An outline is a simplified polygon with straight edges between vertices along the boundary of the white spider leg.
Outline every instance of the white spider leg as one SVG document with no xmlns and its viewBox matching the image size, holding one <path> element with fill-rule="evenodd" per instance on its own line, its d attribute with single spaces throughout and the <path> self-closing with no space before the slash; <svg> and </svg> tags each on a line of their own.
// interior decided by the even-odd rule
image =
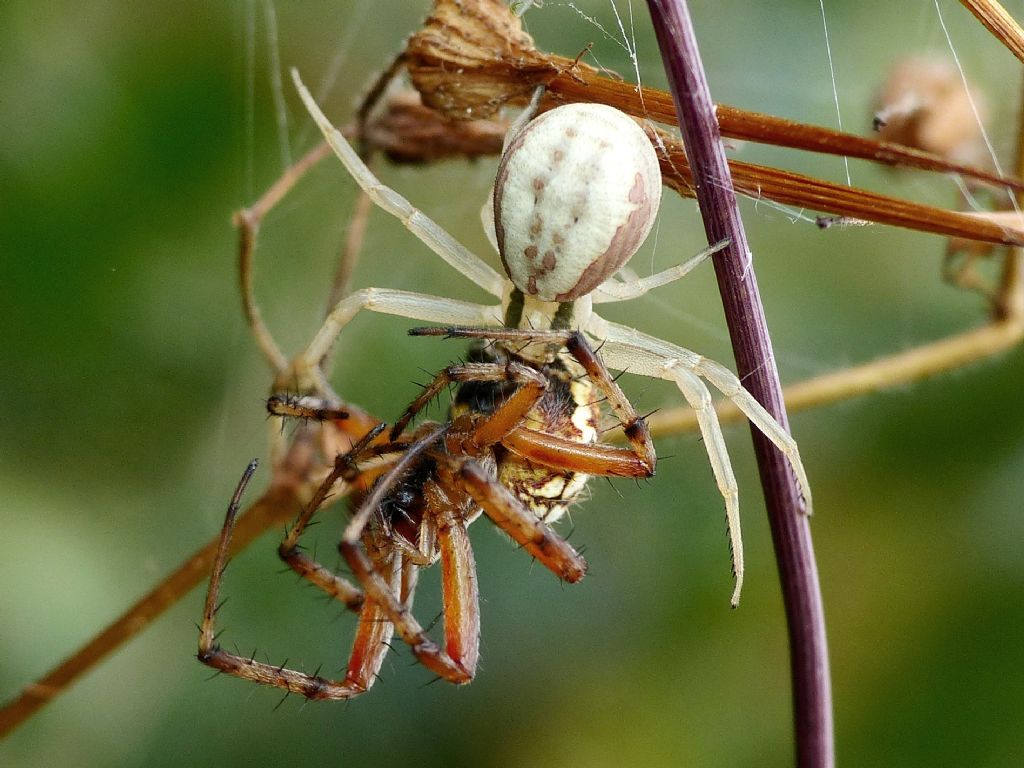
<svg viewBox="0 0 1024 768">
<path fill-rule="evenodd" d="M 725 501 L 727 526 L 732 559 L 732 569 L 735 581 L 731 602 L 732 607 L 738 606 L 744 578 L 744 558 L 739 511 L 738 485 L 730 461 L 725 441 L 709 389 L 696 374 L 677 366 L 667 371 L 679 388 L 689 405 L 694 409 L 713 473 L 719 490 Z"/>
<path fill-rule="evenodd" d="M 499 253 L 499 249 L 495 227 L 494 212 L 494 187 L 493 183 L 485 201 L 481 207 L 479 215 L 484 233 L 493 249 L 494 253 Z"/>
<path fill-rule="evenodd" d="M 592 299 L 594 304 L 622 301 L 640 297 L 652 290 L 682 278 L 714 254 L 728 245 L 729 240 L 725 240 L 707 248 L 682 264 L 676 265 L 648 277 L 625 281 L 607 280 L 593 292 Z"/>
<path fill-rule="evenodd" d="M 691 371 L 709 382 L 724 395 L 735 403 L 753 425 L 759 429 L 786 457 L 792 468 L 804 498 L 806 515 L 812 514 L 813 504 L 810 486 L 795 439 L 743 387 L 737 376 L 725 366 L 686 349 L 628 327 L 609 322 L 592 313 L 587 322 L 586 331 L 605 343 L 601 348 L 601 353 L 611 367 L 650 377 L 672 379 L 671 369 L 676 367 Z"/>
<path fill-rule="evenodd" d="M 297 360 L 296 369 L 301 378 L 311 377 L 314 383 L 325 385 L 319 365 L 345 327 L 359 311 L 364 310 L 410 318 L 420 321 L 441 323 L 447 325 L 492 326 L 501 324 L 502 310 L 500 305 L 482 305 L 429 295 L 391 289 L 365 288 L 356 291 L 340 301 L 330 313 L 308 347 Z"/>
<path fill-rule="evenodd" d="M 537 114 L 541 100 L 546 90 L 546 86 L 542 85 L 538 85 L 535 89 L 528 104 L 510 125 L 506 133 L 502 149 L 502 155 L 506 152 L 509 146 L 518 134 Z"/>
<path fill-rule="evenodd" d="M 377 206 L 398 219 L 420 240 L 452 267 L 493 296 L 500 297 L 505 287 L 506 279 L 456 240 L 436 223 L 416 208 L 404 197 L 378 180 L 343 136 L 326 117 L 300 79 L 297 70 L 293 69 L 292 76 L 304 104 L 323 134 L 327 142 L 353 178 Z"/>
<path fill-rule="evenodd" d="M 514 138 L 536 114 L 541 99 L 546 89 L 545 86 L 537 86 L 529 103 L 511 125 L 506 134 L 503 144 L 503 153 Z M 494 203 L 494 185 L 492 184 L 479 213 L 482 228 L 494 252 L 498 254 L 499 250 L 495 228 Z"/>
</svg>

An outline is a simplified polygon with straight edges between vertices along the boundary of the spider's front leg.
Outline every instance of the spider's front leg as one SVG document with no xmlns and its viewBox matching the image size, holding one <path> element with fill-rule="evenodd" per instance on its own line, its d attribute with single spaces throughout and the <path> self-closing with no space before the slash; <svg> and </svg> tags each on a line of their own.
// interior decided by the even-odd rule
<svg viewBox="0 0 1024 768">
<path fill-rule="evenodd" d="M 604 356 L 613 367 L 639 375 L 673 381 L 696 413 L 711 467 L 725 502 L 735 580 L 732 602 L 734 607 L 738 604 L 743 578 L 744 565 L 739 513 L 738 488 L 710 392 L 702 380 L 707 380 L 737 405 L 755 427 L 761 431 L 788 459 L 803 495 L 807 514 L 812 512 L 812 498 L 810 485 L 795 439 L 745 389 L 737 376 L 723 365 L 686 349 L 628 327 L 609 322 L 592 314 L 587 328 L 588 332 L 605 340 L 602 350 Z"/>
<path fill-rule="evenodd" d="M 551 467 L 602 476 L 649 477 L 655 474 L 656 454 L 646 423 L 620 388 L 600 357 L 580 332 L 568 330 L 544 330 L 455 327 L 426 327 L 410 329 L 409 334 L 415 336 L 444 336 L 450 338 L 485 339 L 503 342 L 519 342 L 523 344 L 543 344 L 564 348 L 583 369 L 587 377 L 607 400 L 622 427 L 631 448 L 622 449 L 600 444 L 589 444 L 520 427 L 497 439 L 524 457 Z"/>
<path fill-rule="evenodd" d="M 642 375 L 678 381 L 680 372 L 686 372 L 709 382 L 740 409 L 750 422 L 762 432 L 786 457 L 793 471 L 804 499 L 806 515 L 812 514 L 813 506 L 811 487 L 795 440 L 789 433 L 743 386 L 737 375 L 722 364 L 679 346 L 627 327 L 605 321 L 595 317 L 606 343 L 603 352 L 615 367 Z"/>
</svg>

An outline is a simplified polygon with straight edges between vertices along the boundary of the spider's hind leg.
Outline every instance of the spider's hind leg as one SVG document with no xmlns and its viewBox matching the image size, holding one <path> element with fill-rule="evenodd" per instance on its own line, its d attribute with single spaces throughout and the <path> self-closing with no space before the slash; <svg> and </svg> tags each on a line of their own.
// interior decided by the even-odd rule
<svg viewBox="0 0 1024 768">
<path fill-rule="evenodd" d="M 480 463 L 469 461 L 458 466 L 456 476 L 460 485 L 484 511 L 495 524 L 542 564 L 562 580 L 572 583 L 580 581 L 586 573 L 587 567 L 586 561 L 570 544 L 543 521 L 506 487 L 485 472 Z"/>
<path fill-rule="evenodd" d="M 381 610 L 421 663 L 441 678 L 456 684 L 469 683 L 475 675 L 479 657 L 480 615 L 476 566 L 464 521 L 456 514 L 447 514 L 438 521 L 437 541 L 440 553 L 444 632 L 443 647 L 434 642 L 411 613 L 411 599 L 397 599 L 395 590 L 385 583 L 377 570 L 366 570 L 361 549 L 343 546 L 347 561 L 363 582 L 369 598 L 380 602 Z"/>
<path fill-rule="evenodd" d="M 386 621 L 375 620 L 376 607 L 370 602 L 363 606 L 360 625 L 345 679 L 335 680 L 257 661 L 251 657 L 240 656 L 223 650 L 218 643 L 214 625 L 220 588 L 227 562 L 231 536 L 243 493 L 256 468 L 256 461 L 250 464 L 237 487 L 227 511 L 209 584 L 200 633 L 197 658 L 203 663 L 222 672 L 265 685 L 272 686 L 316 700 L 325 699 L 348 699 L 365 692 L 372 684 L 383 659 L 390 626 Z"/>
</svg>

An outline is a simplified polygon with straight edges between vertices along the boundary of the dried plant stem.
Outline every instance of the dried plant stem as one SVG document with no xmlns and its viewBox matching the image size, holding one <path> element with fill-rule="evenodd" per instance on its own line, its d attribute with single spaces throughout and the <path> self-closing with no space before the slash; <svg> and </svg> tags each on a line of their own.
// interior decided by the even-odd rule
<svg viewBox="0 0 1024 768">
<path fill-rule="evenodd" d="M 65 691 L 79 678 L 144 629 L 196 586 L 208 578 L 220 539 L 219 534 L 188 558 L 184 563 L 101 632 L 44 676 L 24 688 L 20 695 L 0 709 L 0 739 L 14 729 L 38 710 Z M 232 542 L 232 552 L 240 551 L 270 527 L 283 525 L 290 520 L 301 503 L 296 486 L 274 485 L 239 517 Z"/>
<path fill-rule="evenodd" d="M 1024 341 L 1024 319 L 1018 306 L 1014 315 L 995 320 L 988 325 L 861 365 L 812 378 L 784 388 L 785 403 L 789 410 L 807 409 L 906 384 L 944 372 L 954 370 L 1009 350 Z M 656 413 L 648 421 L 654 435 L 676 434 L 697 430 L 697 423 L 691 408 L 679 407 Z M 722 401 L 715 404 L 720 420 L 725 423 L 742 421 L 746 419 L 730 401 Z"/>
<path fill-rule="evenodd" d="M 647 0 L 674 99 L 709 243 L 729 238 L 730 246 L 714 256 L 715 269 L 740 375 L 747 388 L 783 426 L 787 424 L 782 393 L 748 247 L 695 34 L 685 0 Z M 831 690 L 823 608 L 808 523 L 794 479 L 783 456 L 759 430 L 751 429 L 774 542 L 789 629 L 797 759 L 800 766 L 820 768 L 834 765 Z"/>
<path fill-rule="evenodd" d="M 968 9 L 977 19 L 1019 59 L 1024 63 L 1024 31 L 1000 3 L 990 0 L 961 0 L 962 5 Z"/>
<path fill-rule="evenodd" d="M 1020 248 L 1009 248 L 1005 257 L 1000 284 L 1000 294 L 995 303 L 994 311 L 996 319 L 1015 319 L 1019 324 L 1024 325 L 1024 251 Z M 1015 159 L 1015 171 L 1019 173 L 1024 167 L 1024 79 L 1022 77 L 1018 108 L 1017 141 Z M 1024 194 L 1017 192 L 1016 199 L 1018 208 L 1024 204 Z"/>
</svg>

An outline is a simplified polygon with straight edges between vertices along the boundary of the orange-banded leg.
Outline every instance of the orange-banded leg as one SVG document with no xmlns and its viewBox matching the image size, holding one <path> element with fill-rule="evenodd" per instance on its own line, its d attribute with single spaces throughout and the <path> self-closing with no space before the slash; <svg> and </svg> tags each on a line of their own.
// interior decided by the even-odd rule
<svg viewBox="0 0 1024 768">
<path fill-rule="evenodd" d="M 379 605 L 371 599 L 365 599 L 359 589 L 299 551 L 297 540 L 338 479 L 352 470 L 356 456 L 367 451 L 369 445 L 385 427 L 382 423 L 357 443 L 350 452 L 336 461 L 334 469 L 322 483 L 279 548 L 279 554 L 296 572 L 361 615 L 345 677 L 341 680 L 333 680 L 262 662 L 225 651 L 218 645 L 214 625 L 231 536 L 243 493 L 256 468 L 257 461 L 251 462 L 239 483 L 227 511 L 209 585 L 200 632 L 198 658 L 205 664 L 228 674 L 303 695 L 310 699 L 348 699 L 365 692 L 374 683 L 394 630 Z M 411 603 L 411 591 L 416 581 L 404 573 L 401 558 L 393 553 L 391 557 L 380 557 L 376 566 L 405 602 Z"/>
<path fill-rule="evenodd" d="M 622 426 L 630 447 L 625 449 L 602 445 L 590 445 L 520 427 L 497 440 L 523 457 L 547 466 L 602 476 L 649 477 L 655 474 L 656 454 L 646 422 L 640 417 L 603 362 L 580 331 L 574 331 L 448 327 L 412 328 L 408 334 L 416 336 L 443 336 L 451 338 L 469 338 L 513 342 L 553 344 L 564 348 L 582 367 L 591 381 L 605 397 Z"/>
<path fill-rule="evenodd" d="M 448 431 L 448 425 L 428 425 L 421 427 L 422 436 L 418 437 L 377 485 L 346 527 L 339 548 L 348 565 L 365 590 L 368 600 L 379 606 L 388 621 L 422 664 L 442 678 L 457 684 L 468 683 L 475 673 L 479 651 L 479 612 L 476 570 L 466 528 L 472 509 L 470 500 L 456 487 L 441 476 L 428 479 L 423 490 L 425 502 L 421 525 L 436 528 L 426 539 L 436 541 L 441 564 L 443 614 L 445 639 L 443 648 L 433 641 L 411 612 L 411 599 L 405 599 L 375 564 L 371 555 L 374 549 L 365 543 L 367 526 L 395 484 Z M 400 556 L 408 563 L 410 555 L 404 553 Z"/>
<path fill-rule="evenodd" d="M 459 485 L 484 511 L 493 522 L 539 562 L 561 579 L 571 583 L 579 582 L 586 573 L 587 565 L 583 557 L 567 542 L 494 477 L 490 476 L 478 462 L 466 461 L 457 466 L 456 471 Z"/>
<path fill-rule="evenodd" d="M 436 537 L 440 558 L 442 592 L 444 637 L 443 647 L 434 642 L 412 614 L 411 600 L 398 598 L 399 591 L 371 561 L 363 548 L 344 537 L 340 546 L 344 558 L 365 589 L 368 601 L 378 604 L 387 621 L 410 647 L 414 655 L 423 665 L 442 678 L 456 684 L 469 683 L 474 676 L 479 658 L 480 618 L 476 567 L 464 520 L 455 506 L 431 510 L 431 520 L 423 523 L 437 526 Z M 408 562 L 408 555 L 401 555 Z M 454 489 L 448 488 L 449 496 Z"/>
<path fill-rule="evenodd" d="M 352 446 L 348 452 L 336 457 L 333 469 L 322 482 L 287 533 L 278 548 L 279 557 L 295 572 L 347 606 L 350 610 L 359 611 L 363 604 L 363 593 L 348 581 L 307 555 L 299 546 L 299 540 L 316 512 L 321 508 L 339 480 L 354 484 L 361 474 L 357 463 L 366 458 L 404 450 L 405 444 L 388 443 L 376 444 L 377 437 L 386 429 L 385 423 L 379 423 Z M 302 412 L 298 412 L 292 415 L 309 418 L 316 418 Z M 371 476 L 375 470 L 370 470 L 367 474 Z"/>
<path fill-rule="evenodd" d="M 361 591 L 349 582 L 304 553 L 300 548 L 298 542 L 316 511 L 320 509 L 336 483 L 353 465 L 350 453 L 336 459 L 333 469 L 322 482 L 287 533 L 278 548 L 278 555 L 292 570 L 353 610 L 358 611 L 363 607 L 363 596 Z M 377 429 L 368 434 L 353 447 L 353 452 L 360 452 L 366 449 L 367 444 L 383 429 L 384 425 L 378 425 Z"/>
<path fill-rule="evenodd" d="M 586 572 L 586 562 L 572 547 L 494 478 L 477 462 L 459 462 L 448 458 L 447 468 L 460 488 L 472 497 L 494 523 L 541 563 L 561 579 L 571 582 L 579 581 Z M 478 419 L 468 439 L 462 439 L 455 448 L 466 452 L 469 457 L 478 456 L 496 443 L 509 444 L 509 438 L 520 433 L 539 434 L 518 426 L 543 395 L 547 387 L 547 380 L 540 372 L 519 362 L 510 361 L 506 363 L 470 363 L 450 366 L 438 374 L 395 424 L 404 424 L 450 383 L 490 381 L 512 381 L 520 386 L 492 414 Z M 579 449 L 588 447 L 572 441 L 555 438 L 558 448 Z M 628 461 L 629 451 L 607 447 L 612 454 L 611 460 Z M 526 444 L 527 436 L 515 441 Z"/>
<path fill-rule="evenodd" d="M 542 374 L 526 365 L 513 361 L 505 363 L 467 363 L 451 365 L 439 372 L 434 379 L 408 407 L 395 423 L 391 431 L 391 438 L 395 439 L 418 413 L 448 386 L 455 383 L 478 382 L 503 382 L 510 381 L 518 385 L 517 389 L 479 428 L 472 437 L 472 444 L 478 448 L 483 449 L 501 440 L 503 436 L 516 426 L 543 395 L 547 387 L 547 381 Z"/>
</svg>

